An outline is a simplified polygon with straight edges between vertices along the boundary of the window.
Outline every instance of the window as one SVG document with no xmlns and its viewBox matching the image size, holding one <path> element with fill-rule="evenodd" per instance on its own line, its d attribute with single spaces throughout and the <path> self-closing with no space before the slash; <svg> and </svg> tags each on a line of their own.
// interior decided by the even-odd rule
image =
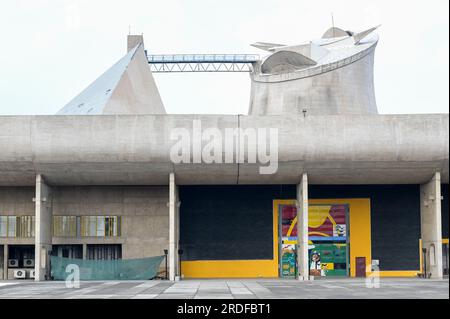
<svg viewBox="0 0 450 319">
<path fill-rule="evenodd" d="M 15 216 L 8 216 L 8 230 L 7 235 L 9 237 L 17 237 L 17 227 L 16 229 L 17 221 L 17 217 Z"/>
<path fill-rule="evenodd" d="M 33 216 L 21 216 L 17 219 L 19 219 L 19 236 L 25 238 L 31 238 L 35 236 L 35 217 Z"/>
<path fill-rule="evenodd" d="M 96 236 L 101 237 L 105 237 L 105 218 L 101 217 L 98 217 L 97 219 Z"/>
<path fill-rule="evenodd" d="M 95 245 L 88 244 L 87 247 L 87 259 L 92 260 L 114 260 L 121 259 L 122 257 L 122 245 L 118 244 L 93 244 Z"/>
<path fill-rule="evenodd" d="M 17 237 L 27 238 L 31 238 L 35 236 L 35 216 L 0 216 L 0 237 L 8 237 L 12 238 Z"/>
<path fill-rule="evenodd" d="M 86 236 L 96 236 L 97 226 L 97 218 L 94 216 L 89 216 L 87 217 L 86 218 L 88 223 L 89 223 L 86 228 L 88 231 L 89 232 L 84 235 Z"/>
<path fill-rule="evenodd" d="M 77 217 L 75 216 L 54 216 L 53 219 L 53 235 L 56 237 L 77 237 Z"/>
<path fill-rule="evenodd" d="M 121 216 L 81 216 L 81 235 L 84 237 L 117 237 L 121 235 Z"/>
<path fill-rule="evenodd" d="M 7 224 L 8 226 L 7 220 L 7 216 L 0 216 L 0 237 L 6 237 L 7 235 Z"/>
<path fill-rule="evenodd" d="M 119 216 L 107 216 L 105 219 L 105 236 L 110 237 L 115 237 L 120 236 L 121 230 L 121 217 Z"/>
</svg>

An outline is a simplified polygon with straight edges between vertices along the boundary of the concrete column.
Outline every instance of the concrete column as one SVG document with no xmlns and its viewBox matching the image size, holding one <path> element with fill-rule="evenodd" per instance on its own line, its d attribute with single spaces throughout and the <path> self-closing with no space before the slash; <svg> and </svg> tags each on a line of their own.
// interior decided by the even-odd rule
<svg viewBox="0 0 450 319">
<path fill-rule="evenodd" d="M 4 276 L 4 250 L 3 245 L 0 245 L 0 280 L 2 280 L 4 279 L 3 274 Z"/>
<path fill-rule="evenodd" d="M 169 175 L 169 251 L 168 255 L 169 261 L 169 280 L 174 281 L 179 277 L 178 260 L 179 236 L 179 229 L 178 194 L 178 190 L 176 184 L 174 172 Z"/>
<path fill-rule="evenodd" d="M 303 172 L 300 184 L 297 185 L 297 229 L 298 237 L 297 254 L 297 258 L 298 272 L 297 279 L 302 281 L 309 280 L 309 267 L 308 244 L 308 183 L 307 174 Z"/>
<path fill-rule="evenodd" d="M 41 174 L 36 176 L 35 217 L 35 281 L 40 281 L 49 279 L 50 269 L 50 254 L 52 246 L 52 216 L 51 193 L 51 189 L 45 182 Z"/>
<path fill-rule="evenodd" d="M 82 256 L 83 260 L 86 260 L 87 258 L 87 244 L 83 244 L 82 247 Z"/>
<path fill-rule="evenodd" d="M 9 257 L 8 250 L 8 246 L 6 243 L 3 247 L 3 258 L 4 256 L 3 265 L 3 279 L 6 280 L 8 279 L 8 261 Z"/>
<path fill-rule="evenodd" d="M 440 174 L 438 171 L 429 182 L 421 185 L 420 190 L 421 212 L 421 229 L 422 247 L 426 249 L 426 266 L 427 274 L 431 274 L 431 278 L 443 278 L 442 259 L 442 237 L 441 214 L 441 185 Z"/>
</svg>

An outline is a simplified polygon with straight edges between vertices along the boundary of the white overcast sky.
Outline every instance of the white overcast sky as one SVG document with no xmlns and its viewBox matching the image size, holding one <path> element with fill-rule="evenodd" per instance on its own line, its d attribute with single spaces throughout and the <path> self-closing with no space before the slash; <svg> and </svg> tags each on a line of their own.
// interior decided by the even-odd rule
<svg viewBox="0 0 450 319">
<path fill-rule="evenodd" d="M 448 113 L 449 100 L 449 0 L 227 0 L 223 1 L 203 0 L 123 0 L 0 0 L 0 115 L 54 114 L 69 101 L 126 53 L 126 38 L 131 24 L 131 33 L 144 34 L 145 48 L 152 53 L 264 53 L 248 45 L 257 41 L 294 44 L 320 37 L 331 24 L 331 12 L 334 16 L 335 25 L 344 29 L 358 31 L 380 24 L 378 32 L 380 39 L 375 56 L 375 87 L 379 113 Z M 201 113 L 246 114 L 248 110 L 250 87 L 249 75 L 245 73 L 223 73 L 201 74 L 156 74 L 155 78 L 168 113 Z"/>
</svg>

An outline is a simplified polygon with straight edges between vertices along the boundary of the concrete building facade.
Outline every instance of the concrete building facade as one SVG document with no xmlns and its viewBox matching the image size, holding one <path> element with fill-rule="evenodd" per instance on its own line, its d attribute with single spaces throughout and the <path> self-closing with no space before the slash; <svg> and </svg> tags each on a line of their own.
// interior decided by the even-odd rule
<svg viewBox="0 0 450 319">
<path fill-rule="evenodd" d="M 373 65 L 377 36 L 373 35 L 374 28 L 358 33 L 336 29 L 327 30 L 321 40 L 293 46 L 258 42 L 256 46 L 269 52 L 268 56 L 255 63 L 250 76 L 252 87 L 249 115 L 167 115 L 146 59 L 142 36 L 129 36 L 127 55 L 53 116 L 1 116 L 0 122 L 0 278 L 14 278 L 16 270 L 22 270 L 39 281 L 52 278 L 50 256 L 95 260 L 129 259 L 168 255 L 169 278 L 289 277 L 307 280 L 314 276 L 370 276 L 378 269 L 381 276 L 414 276 L 425 274 L 437 279 L 448 273 L 449 114 L 383 115 L 377 113 L 373 81 Z M 211 163 L 196 160 L 195 148 L 203 149 L 209 145 L 208 140 L 196 139 L 197 121 L 205 129 L 211 128 L 221 137 L 230 129 L 237 133 L 237 141 L 245 140 L 251 130 L 277 128 L 277 169 L 271 174 L 261 174 L 261 165 L 251 161 L 251 153 L 237 153 L 229 163 L 222 158 Z M 173 133 L 182 128 L 194 145 L 185 162 L 174 162 L 170 154 L 174 144 Z"/>
</svg>

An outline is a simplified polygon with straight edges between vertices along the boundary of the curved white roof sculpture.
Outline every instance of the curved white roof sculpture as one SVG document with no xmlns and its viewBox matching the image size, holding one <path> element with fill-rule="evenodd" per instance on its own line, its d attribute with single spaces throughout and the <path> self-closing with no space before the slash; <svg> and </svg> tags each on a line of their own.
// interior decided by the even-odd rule
<svg viewBox="0 0 450 319">
<path fill-rule="evenodd" d="M 314 40 L 304 44 L 289 46 L 262 42 L 258 42 L 252 45 L 272 53 L 254 65 L 254 70 L 251 74 L 252 86 L 249 115 L 269 115 L 300 114 L 304 113 L 320 115 L 349 114 L 377 114 L 373 80 L 373 71 L 374 51 L 379 38 L 372 32 L 378 27 L 374 27 L 364 31 L 357 33 L 336 28 L 329 29 L 321 39 Z"/>
<path fill-rule="evenodd" d="M 292 51 L 286 51 L 282 50 L 276 52 L 268 57 L 261 66 L 261 71 L 264 73 L 273 73 L 289 71 L 293 71 L 310 66 L 316 65 L 316 62 L 310 58 L 299 53 Z"/>
<path fill-rule="evenodd" d="M 328 38 L 343 37 L 351 35 L 351 33 L 339 28 L 335 27 L 331 27 L 323 34 L 322 38 Z"/>
</svg>

